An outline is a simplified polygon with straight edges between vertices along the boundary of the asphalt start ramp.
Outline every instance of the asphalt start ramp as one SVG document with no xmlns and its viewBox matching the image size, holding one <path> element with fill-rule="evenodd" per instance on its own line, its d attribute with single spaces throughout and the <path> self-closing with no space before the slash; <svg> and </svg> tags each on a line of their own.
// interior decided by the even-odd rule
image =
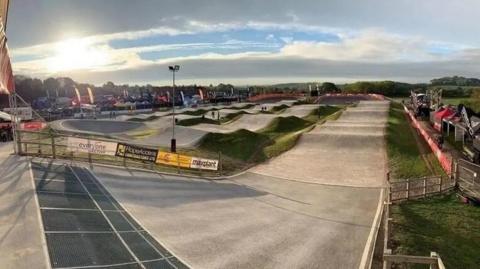
<svg viewBox="0 0 480 269">
<path fill-rule="evenodd" d="M 143 268 L 182 269 L 188 267 L 176 258 L 137 223 L 97 180 L 87 169 L 65 165 L 32 162 L 32 169 L 36 192 L 38 198 L 43 226 L 50 262 L 52 268 L 101 268 L 118 269 Z"/>
</svg>

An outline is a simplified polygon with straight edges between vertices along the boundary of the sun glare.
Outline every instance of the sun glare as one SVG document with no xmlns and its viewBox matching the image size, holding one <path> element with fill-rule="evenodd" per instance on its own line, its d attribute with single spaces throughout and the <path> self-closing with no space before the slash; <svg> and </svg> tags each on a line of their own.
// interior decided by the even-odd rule
<svg viewBox="0 0 480 269">
<path fill-rule="evenodd" d="M 90 69 L 104 65 L 107 61 L 108 56 L 106 52 L 100 48 L 95 46 L 87 41 L 80 39 L 69 39 L 57 43 L 54 50 L 55 54 L 48 62 L 48 69 L 53 72 L 66 71 L 82 69 Z"/>
</svg>

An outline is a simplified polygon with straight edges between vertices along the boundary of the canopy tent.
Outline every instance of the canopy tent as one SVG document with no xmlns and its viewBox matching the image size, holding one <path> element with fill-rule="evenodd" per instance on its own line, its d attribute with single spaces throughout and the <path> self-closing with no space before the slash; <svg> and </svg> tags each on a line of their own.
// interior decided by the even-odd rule
<svg viewBox="0 0 480 269">
<path fill-rule="evenodd" d="M 434 128 L 438 130 L 438 131 L 442 131 L 442 122 L 444 119 L 448 119 L 454 116 L 455 116 L 456 112 L 455 110 L 449 107 L 445 107 L 435 112 L 434 117 Z"/>
<path fill-rule="evenodd" d="M 456 114 L 455 110 L 451 108 L 447 107 L 435 113 L 435 118 L 440 121 L 444 119 L 452 116 Z"/>
<path fill-rule="evenodd" d="M 12 120 L 11 115 L 5 112 L 1 111 L 0 112 L 0 119 L 2 119 L 4 121 L 10 121 Z"/>
</svg>

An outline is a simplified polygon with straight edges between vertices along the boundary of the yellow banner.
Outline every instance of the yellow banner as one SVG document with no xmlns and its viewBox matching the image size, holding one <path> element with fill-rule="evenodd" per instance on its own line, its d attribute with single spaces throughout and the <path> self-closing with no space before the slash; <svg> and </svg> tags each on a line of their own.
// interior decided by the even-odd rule
<svg viewBox="0 0 480 269">
<path fill-rule="evenodd" d="M 157 164 L 161 164 L 174 166 L 178 166 L 186 168 L 190 168 L 192 157 L 190 156 L 167 152 L 158 152 L 157 156 L 156 161 Z"/>
</svg>

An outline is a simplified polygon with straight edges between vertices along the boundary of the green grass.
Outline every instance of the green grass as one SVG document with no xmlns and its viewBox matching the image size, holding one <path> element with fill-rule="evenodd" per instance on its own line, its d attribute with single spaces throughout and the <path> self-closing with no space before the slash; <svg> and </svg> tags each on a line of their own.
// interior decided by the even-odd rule
<svg viewBox="0 0 480 269">
<path fill-rule="evenodd" d="M 141 122 L 156 120 L 157 119 L 161 117 L 159 116 L 151 115 L 153 116 L 150 116 L 146 118 L 132 118 L 128 119 L 128 121 Z"/>
<path fill-rule="evenodd" d="M 205 135 L 198 148 L 213 152 L 220 152 L 226 156 L 243 161 L 249 160 L 258 151 L 258 147 L 272 142 L 268 136 L 264 134 L 253 132 L 243 129 L 230 133 L 209 133 Z"/>
<path fill-rule="evenodd" d="M 313 110 L 307 116 L 303 117 L 303 119 L 311 122 L 317 122 L 317 121 L 334 114 L 335 113 L 343 109 L 345 107 L 341 106 L 320 106 L 320 107 Z M 337 117 L 340 116 L 340 113 L 336 113 Z M 332 118 L 335 119 L 337 118 Z"/>
<path fill-rule="evenodd" d="M 208 111 L 215 110 L 219 110 L 215 108 L 210 110 L 200 109 L 191 111 L 187 111 L 180 113 L 182 114 L 196 116 L 200 116 L 208 112 Z"/>
<path fill-rule="evenodd" d="M 197 118 L 192 118 L 180 120 L 176 123 L 176 125 L 187 126 L 191 126 L 203 123 L 210 124 L 219 124 L 217 120 L 214 120 L 210 118 L 205 117 L 203 118 L 199 117 Z"/>
<path fill-rule="evenodd" d="M 275 106 L 270 109 L 271 112 L 276 113 L 280 113 L 284 111 L 289 108 L 289 106 L 285 104 L 280 105 L 276 106 Z"/>
<path fill-rule="evenodd" d="M 431 251 L 438 252 L 447 268 L 455 268 L 470 269 L 479 268 L 480 260 L 480 207 L 476 207 L 460 203 L 455 194 L 450 194 L 435 196 L 419 200 L 405 202 L 392 206 L 393 226 L 392 224 L 394 253 L 399 254 L 429 256 Z"/>
<path fill-rule="evenodd" d="M 220 119 L 220 123 L 222 124 L 229 123 L 238 119 L 244 114 L 249 114 L 241 109 L 239 112 L 234 113 L 230 113 L 226 115 L 221 117 Z"/>
<path fill-rule="evenodd" d="M 386 139 L 387 141 L 387 151 L 392 178 L 402 179 L 420 177 L 431 174 L 427 165 L 422 158 L 414 136 L 410 129 L 410 124 L 408 120 L 401 104 L 392 101 L 389 114 Z"/>
<path fill-rule="evenodd" d="M 218 133 L 210 133 L 205 136 L 200 143 L 199 149 L 211 152 L 220 152 L 228 158 L 242 162 L 241 166 L 261 162 L 278 155 L 292 148 L 296 143 L 301 134 L 313 127 L 316 122 L 330 116 L 342 109 L 338 107 L 321 107 L 319 111 L 315 111 L 315 118 L 300 118 L 292 116 L 288 117 L 279 117 L 274 119 L 264 128 L 256 132 L 252 132 L 244 129 L 229 133 L 224 134 Z M 235 169 L 240 169 L 243 167 L 229 167 Z"/>
</svg>

